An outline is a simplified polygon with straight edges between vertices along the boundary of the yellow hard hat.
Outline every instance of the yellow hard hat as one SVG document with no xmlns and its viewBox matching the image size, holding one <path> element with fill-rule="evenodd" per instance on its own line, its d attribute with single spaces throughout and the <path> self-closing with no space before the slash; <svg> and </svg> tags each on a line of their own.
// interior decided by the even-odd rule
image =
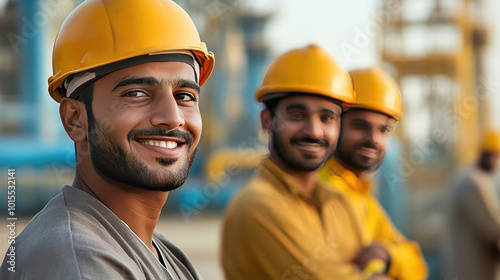
<svg viewBox="0 0 500 280">
<path fill-rule="evenodd" d="M 68 76 L 91 69 L 137 57 L 172 51 L 190 51 L 200 65 L 199 82 L 200 86 L 209 78 L 214 66 L 214 55 L 208 51 L 205 43 L 201 42 L 197 29 L 188 14 L 179 6 L 171 0 L 86 0 L 81 4 L 67 17 L 58 33 L 53 50 L 53 75 L 48 79 L 50 96 L 58 102 L 62 99 L 61 86 Z"/>
<path fill-rule="evenodd" d="M 403 107 L 401 93 L 397 84 L 393 79 L 378 67 L 368 69 L 358 70 L 349 72 L 353 82 L 354 89 L 356 93 L 356 101 L 352 104 L 347 104 L 348 108 L 359 108 L 372 110 L 381 112 L 390 116 L 399 121 L 403 112 Z"/>
<path fill-rule="evenodd" d="M 480 148 L 482 152 L 485 152 L 500 153 L 500 133 L 495 131 L 490 131 L 484 135 L 483 139 L 482 139 Z"/>
<path fill-rule="evenodd" d="M 332 57 L 327 54 L 321 47 L 314 45 L 310 45 L 304 48 L 292 50 L 280 56 L 270 67 L 266 73 L 261 87 L 257 91 L 255 96 L 256 100 L 260 102 L 277 97 L 280 97 L 287 93 L 297 93 L 297 92 L 321 95 L 339 100 L 345 102 L 354 102 L 354 93 L 351 79 L 348 73 L 341 68 Z"/>
</svg>

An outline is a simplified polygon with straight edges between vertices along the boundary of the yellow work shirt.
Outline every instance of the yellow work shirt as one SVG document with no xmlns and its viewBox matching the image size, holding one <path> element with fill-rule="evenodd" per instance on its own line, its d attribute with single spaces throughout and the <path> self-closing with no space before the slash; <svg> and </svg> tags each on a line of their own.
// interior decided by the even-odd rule
<svg viewBox="0 0 500 280">
<path fill-rule="evenodd" d="M 409 241 L 397 230 L 384 210 L 371 193 L 371 181 L 359 178 L 353 173 L 345 168 L 333 158 L 323 166 L 319 173 L 321 182 L 328 183 L 331 188 L 342 191 L 351 201 L 357 216 L 363 225 L 363 238 L 365 247 L 371 243 L 377 243 L 383 245 L 388 251 L 391 257 L 391 263 L 389 268 L 388 275 L 399 280 L 415 280 L 426 279 L 428 273 L 426 264 L 418 244 L 412 241 Z"/>
<path fill-rule="evenodd" d="M 311 195 L 306 195 L 294 179 L 281 170 L 270 159 L 263 159 L 256 173 L 244 186 L 227 208 L 223 222 L 221 246 L 221 260 L 226 279 L 230 280 L 237 279 L 265 280 L 270 279 L 317 279 L 340 280 L 363 279 L 359 270 L 351 261 L 361 250 L 361 232 L 359 223 L 353 222 L 353 210 L 343 194 L 319 183 Z"/>
</svg>

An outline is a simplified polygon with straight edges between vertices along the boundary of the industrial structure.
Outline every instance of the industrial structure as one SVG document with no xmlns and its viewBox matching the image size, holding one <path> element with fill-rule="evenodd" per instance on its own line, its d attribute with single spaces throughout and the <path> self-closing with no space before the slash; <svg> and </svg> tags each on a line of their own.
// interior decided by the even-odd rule
<svg viewBox="0 0 500 280">
<path fill-rule="evenodd" d="M 440 253 L 444 220 L 443 211 L 446 190 L 455 172 L 474 161 L 478 152 L 478 139 L 491 125 L 490 107 L 491 93 L 483 78 L 483 50 L 488 41 L 488 32 L 484 6 L 486 1 L 476 0 L 445 1 L 439 0 L 413 1 L 409 0 L 382 1 L 379 22 L 381 26 L 377 44 L 379 55 L 385 66 L 393 75 L 400 85 L 403 95 L 405 110 L 405 116 L 398 128 L 398 138 L 401 142 L 402 150 L 399 166 L 395 166 L 396 173 L 390 176 L 395 180 L 406 180 L 410 195 L 410 236 L 418 241 L 424 250 L 431 270 L 430 279 L 441 279 Z M 399 199 L 393 196 L 392 201 Z"/>
<path fill-rule="evenodd" d="M 379 173 L 380 183 L 379 198 L 398 227 L 422 245 L 431 269 L 430 279 L 441 279 L 440 247 L 442 235 L 442 209 L 444 194 L 454 172 L 475 160 L 478 138 L 491 124 L 489 105 L 492 93 L 483 80 L 483 50 L 488 41 L 488 31 L 484 13 L 486 0 L 388 0 L 381 1 L 377 21 L 379 28 L 377 49 L 384 68 L 398 81 L 404 98 L 405 114 L 396 131 L 397 136 Z M 196 0 L 178 1 L 192 16 L 210 50 L 216 54 L 217 60 L 213 76 L 203 88 L 200 105 L 204 124 L 202 142 L 186 185 L 169 196 L 168 209 L 189 218 L 207 209 L 221 211 L 253 167 L 258 164 L 266 148 L 259 131 L 258 113 L 261 108 L 253 99 L 270 59 L 270 47 L 264 40 L 265 25 L 272 19 L 273 11 L 255 11 L 241 0 L 210 1 Z M 17 213 L 31 215 L 41 209 L 62 187 L 73 179 L 75 159 L 73 145 L 60 124 L 57 104 L 52 101 L 47 93 L 47 78 L 51 73 L 50 61 L 52 44 L 63 19 L 82 0 L 3 0 L 0 4 L 0 181 L 7 182 L 6 168 L 16 168 L 18 177 L 17 199 Z M 7 193 L 2 191 L 0 195 L 0 205 L 5 205 Z"/>
</svg>

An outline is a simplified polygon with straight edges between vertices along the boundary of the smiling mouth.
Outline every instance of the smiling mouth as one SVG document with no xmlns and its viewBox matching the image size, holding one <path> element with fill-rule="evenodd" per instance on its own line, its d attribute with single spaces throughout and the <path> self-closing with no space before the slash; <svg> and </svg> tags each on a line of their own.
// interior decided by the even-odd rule
<svg viewBox="0 0 500 280">
<path fill-rule="evenodd" d="M 314 149 L 321 148 L 322 146 L 317 144 L 303 143 L 298 143 L 299 146 L 310 149 Z"/>
<path fill-rule="evenodd" d="M 358 148 L 358 151 L 361 155 L 369 157 L 376 157 L 377 155 L 377 150 L 372 148 L 364 147 L 360 147 L 362 148 Z"/>
<path fill-rule="evenodd" d="M 309 153 L 311 152 L 316 153 L 320 150 L 324 148 L 324 146 L 317 143 L 303 142 L 300 142 L 296 143 L 297 147 L 304 151 Z"/>
<path fill-rule="evenodd" d="M 178 145 L 178 143 L 174 141 L 167 141 L 149 140 L 142 140 L 137 142 L 146 145 L 172 149 L 177 147 Z"/>
</svg>

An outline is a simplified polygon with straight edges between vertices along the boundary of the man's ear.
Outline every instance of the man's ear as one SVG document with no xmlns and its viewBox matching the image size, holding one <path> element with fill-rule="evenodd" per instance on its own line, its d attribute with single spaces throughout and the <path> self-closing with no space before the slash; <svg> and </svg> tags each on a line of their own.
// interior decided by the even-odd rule
<svg viewBox="0 0 500 280">
<path fill-rule="evenodd" d="M 270 110 L 266 109 L 265 109 L 260 112 L 261 126 L 264 132 L 268 133 L 271 129 L 271 125 L 272 119 Z"/>
<path fill-rule="evenodd" d="M 69 136 L 74 142 L 78 142 L 85 141 L 87 138 L 88 129 L 87 128 L 87 114 L 84 103 L 83 103 L 71 98 L 63 98 L 60 103 L 59 111 L 62 122 L 65 130 Z"/>
</svg>

